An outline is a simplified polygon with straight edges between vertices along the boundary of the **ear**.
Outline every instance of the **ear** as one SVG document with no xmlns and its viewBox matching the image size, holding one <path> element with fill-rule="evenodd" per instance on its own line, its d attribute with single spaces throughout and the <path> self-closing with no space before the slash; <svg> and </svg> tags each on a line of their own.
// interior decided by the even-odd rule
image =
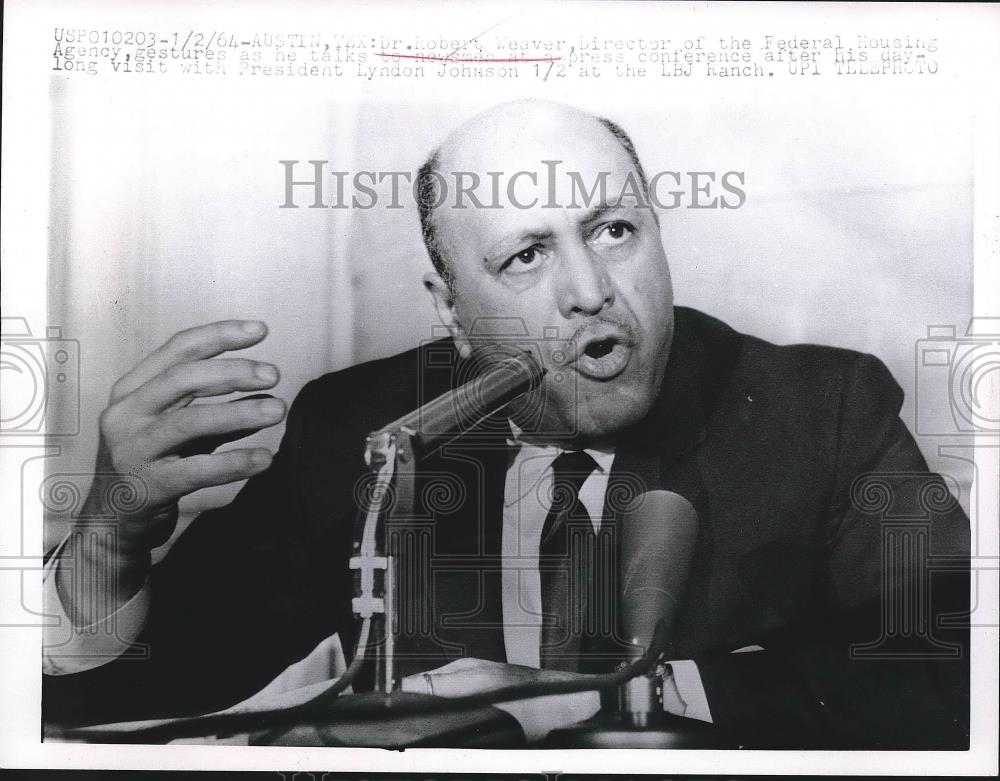
<svg viewBox="0 0 1000 781">
<path fill-rule="evenodd" d="M 444 279 L 436 272 L 429 272 L 424 275 L 424 285 L 432 297 L 436 311 L 440 320 L 448 329 L 462 358 L 468 359 L 471 355 L 471 345 L 463 329 L 456 316 L 454 295 L 451 289 Z"/>
</svg>

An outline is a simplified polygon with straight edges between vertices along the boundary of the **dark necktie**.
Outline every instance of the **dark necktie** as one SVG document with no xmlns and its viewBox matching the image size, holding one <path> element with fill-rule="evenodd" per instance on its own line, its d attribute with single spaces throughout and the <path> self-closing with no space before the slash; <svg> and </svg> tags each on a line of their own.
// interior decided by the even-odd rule
<svg viewBox="0 0 1000 781">
<path fill-rule="evenodd" d="M 542 668 L 574 671 L 578 669 L 580 647 L 588 605 L 588 593 L 593 575 L 596 539 L 591 519 L 579 496 L 580 488 L 597 465 L 590 455 L 582 451 L 561 453 L 553 462 L 552 503 L 543 525 L 539 551 L 539 566 L 541 585 L 542 625 L 540 659 Z"/>
</svg>

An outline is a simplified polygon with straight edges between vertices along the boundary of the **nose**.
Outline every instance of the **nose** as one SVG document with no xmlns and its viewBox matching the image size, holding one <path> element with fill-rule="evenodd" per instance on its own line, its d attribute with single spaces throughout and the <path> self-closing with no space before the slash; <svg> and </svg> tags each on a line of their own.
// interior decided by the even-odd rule
<svg viewBox="0 0 1000 781">
<path fill-rule="evenodd" d="M 603 261 L 583 243 L 570 249 L 564 255 L 559 281 L 558 302 L 560 313 L 567 318 L 577 315 L 593 315 L 614 304 L 614 290 Z"/>
</svg>

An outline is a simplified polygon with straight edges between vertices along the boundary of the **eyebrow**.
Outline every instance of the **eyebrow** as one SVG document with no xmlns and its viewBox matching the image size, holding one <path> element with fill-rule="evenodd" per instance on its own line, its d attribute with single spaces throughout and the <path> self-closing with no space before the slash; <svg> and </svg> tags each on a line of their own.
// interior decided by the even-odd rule
<svg viewBox="0 0 1000 781">
<path fill-rule="evenodd" d="M 512 254 L 520 247 L 527 246 L 550 239 L 554 235 L 552 230 L 535 230 L 520 232 L 504 237 L 490 247 L 483 259 L 484 263 L 488 263 L 490 259 L 498 256 Z M 585 211 L 578 223 L 583 224 L 595 222 L 609 213 L 624 210 L 632 210 L 636 207 L 622 203 L 619 199 L 619 201 L 599 203 Z"/>
<path fill-rule="evenodd" d="M 582 223 L 593 222 L 611 212 L 634 209 L 634 206 L 625 204 L 620 200 L 608 203 L 600 203 L 588 210 L 580 221 Z"/>
<path fill-rule="evenodd" d="M 501 255 L 505 256 L 514 252 L 520 247 L 527 246 L 549 239 L 554 235 L 552 231 L 547 230 L 543 231 L 526 231 L 506 236 L 491 246 L 484 258 L 484 262 L 488 263 L 490 259 Z"/>
</svg>

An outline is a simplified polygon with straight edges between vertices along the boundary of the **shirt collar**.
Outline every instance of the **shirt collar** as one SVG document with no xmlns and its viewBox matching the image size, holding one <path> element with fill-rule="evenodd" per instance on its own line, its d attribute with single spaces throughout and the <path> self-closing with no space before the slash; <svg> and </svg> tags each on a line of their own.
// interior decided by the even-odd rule
<svg viewBox="0 0 1000 781">
<path fill-rule="evenodd" d="M 539 456 L 543 455 L 551 455 L 552 460 L 568 450 L 557 445 L 551 445 L 528 442 L 521 439 L 523 431 L 514 421 L 508 420 L 511 431 L 511 437 L 507 439 L 507 445 L 513 449 L 515 459 L 523 458 L 529 455 Z M 603 473 L 609 473 L 616 453 L 614 448 L 602 449 L 586 448 L 583 450 L 593 458 L 597 466 L 597 470 Z"/>
</svg>

